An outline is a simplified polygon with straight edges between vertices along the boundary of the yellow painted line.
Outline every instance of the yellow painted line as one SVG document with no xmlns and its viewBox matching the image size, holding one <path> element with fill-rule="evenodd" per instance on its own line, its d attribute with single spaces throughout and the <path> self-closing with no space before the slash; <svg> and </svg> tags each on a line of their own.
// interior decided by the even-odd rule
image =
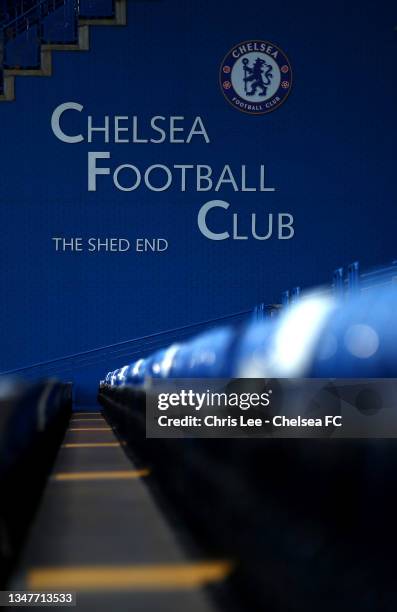
<svg viewBox="0 0 397 612">
<path fill-rule="evenodd" d="M 102 413 L 100 412 L 72 412 L 72 416 L 71 418 L 75 417 L 88 416 L 88 417 L 93 416 L 101 416 Z"/>
<path fill-rule="evenodd" d="M 108 443 L 66 443 L 61 445 L 62 448 L 85 448 L 114 447 L 120 447 L 120 444 L 117 442 L 110 442 Z"/>
<path fill-rule="evenodd" d="M 68 422 L 72 423 L 79 422 L 107 422 L 103 419 L 105 418 L 73 418 Z"/>
<path fill-rule="evenodd" d="M 108 471 L 92 471 L 70 472 L 62 472 L 56 473 L 51 476 L 51 479 L 57 481 L 78 481 L 109 480 L 132 479 L 142 478 L 148 476 L 151 470 L 147 469 L 141 469 L 139 470 L 130 470 Z"/>
<path fill-rule="evenodd" d="M 181 564 L 145 565 L 115 566 L 80 566 L 52 568 L 38 567 L 27 571 L 27 589 L 32 590 L 73 590 L 114 591 L 125 590 L 129 591 L 191 589 L 222 581 L 232 572 L 235 564 L 224 560 L 197 562 Z"/>
<path fill-rule="evenodd" d="M 92 427 L 82 428 L 84 427 L 80 427 L 74 428 L 72 427 L 67 430 L 68 431 L 107 431 L 111 432 L 113 431 L 111 428 L 107 427 L 95 427 L 97 428 Z"/>
</svg>

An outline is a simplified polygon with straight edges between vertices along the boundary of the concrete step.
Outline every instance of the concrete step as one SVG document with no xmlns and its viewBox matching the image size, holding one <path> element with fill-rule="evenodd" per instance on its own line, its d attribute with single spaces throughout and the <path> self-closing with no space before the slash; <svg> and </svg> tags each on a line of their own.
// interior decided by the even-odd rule
<svg viewBox="0 0 397 612">
<path fill-rule="evenodd" d="M 78 29 L 78 40 L 77 44 L 55 43 L 42 44 L 42 49 L 46 51 L 88 51 L 90 47 L 89 25 L 80 25 Z"/>
<path fill-rule="evenodd" d="M 115 0 L 115 18 L 107 18 L 79 19 L 79 23 L 86 25 L 92 25 L 123 26 L 127 24 L 127 4 L 126 0 Z"/>
<path fill-rule="evenodd" d="M 13 76 L 5 76 L 4 79 L 4 93 L 0 95 L 0 102 L 7 102 L 14 101 L 15 99 L 15 81 Z"/>
<path fill-rule="evenodd" d="M 113 609 L 122 612 L 133 610 L 151 612 L 215 612 L 216 607 L 206 588 L 226 580 L 233 568 L 227 560 L 202 558 L 198 553 L 185 550 L 175 530 L 168 522 L 152 496 L 146 482 L 150 477 L 150 469 L 132 464 L 110 426 L 101 414 L 79 413 L 72 416 L 35 520 L 19 568 L 11 586 L 14 590 L 76 592 L 78 610 L 84 612 Z"/>
</svg>

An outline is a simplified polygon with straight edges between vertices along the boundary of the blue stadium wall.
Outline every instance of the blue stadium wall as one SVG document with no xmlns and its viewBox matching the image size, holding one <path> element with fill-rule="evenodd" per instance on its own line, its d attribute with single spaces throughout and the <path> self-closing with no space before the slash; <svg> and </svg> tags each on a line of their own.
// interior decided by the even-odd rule
<svg viewBox="0 0 397 612">
<path fill-rule="evenodd" d="M 127 28 L 91 28 L 91 50 L 87 53 L 53 53 L 53 77 L 18 79 L 16 101 L 0 107 L 2 158 L 0 181 L 0 277 L 2 281 L 0 316 L 5 334 L 0 343 L 0 370 L 6 370 L 253 307 L 256 303 L 278 301 L 282 290 L 295 285 L 310 286 L 327 280 L 334 267 L 359 258 L 363 267 L 395 259 L 397 218 L 395 165 L 397 32 L 397 8 L 394 2 L 298 2 L 294 1 L 233 3 L 227 0 L 209 1 L 129 1 Z M 199 139 L 188 145 L 99 145 L 98 150 L 109 150 L 115 165 L 128 162 L 145 167 L 151 164 L 207 163 L 215 167 L 266 164 L 268 182 L 277 188 L 276 194 L 234 193 L 226 190 L 221 194 L 239 214 L 288 211 L 294 214 L 296 235 L 291 241 L 209 241 L 198 232 L 195 218 L 207 194 L 181 193 L 176 188 L 157 194 L 142 190 L 129 194 L 118 191 L 105 179 L 97 193 L 86 193 L 88 143 L 69 147 L 55 139 L 50 127 L 50 116 L 56 105 L 69 100 L 79 102 L 98 120 L 106 114 L 138 115 L 143 125 L 153 115 L 184 115 L 189 121 L 201 114 L 212 142 L 206 146 Z M 273 41 L 285 50 L 294 70 L 294 85 L 289 99 L 276 111 L 258 118 L 238 112 L 225 101 L 218 84 L 219 65 L 226 52 L 238 42 L 254 38 Z M 51 236 L 166 237 L 170 249 L 162 254 L 55 254 Z M 82 402 L 91 402 L 96 382 L 103 373 L 122 364 L 110 363 L 80 371 L 76 391 Z M 81 117 L 69 116 L 70 130 L 80 127 Z"/>
</svg>

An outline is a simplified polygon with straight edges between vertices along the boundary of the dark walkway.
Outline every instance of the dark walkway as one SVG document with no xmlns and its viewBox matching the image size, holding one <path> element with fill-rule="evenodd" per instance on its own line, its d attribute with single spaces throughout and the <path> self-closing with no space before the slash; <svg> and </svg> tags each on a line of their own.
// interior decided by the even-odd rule
<svg viewBox="0 0 397 612">
<path fill-rule="evenodd" d="M 230 565 L 224 561 L 188 558 L 144 483 L 150 474 L 148 469 L 136 469 L 124 452 L 113 432 L 101 413 L 73 413 L 26 546 L 14 588 L 33 591 L 77 591 L 77 610 L 99 610 L 161 612 L 209 612 L 216 609 L 205 590 L 206 585 L 221 581 L 230 573 Z"/>
</svg>

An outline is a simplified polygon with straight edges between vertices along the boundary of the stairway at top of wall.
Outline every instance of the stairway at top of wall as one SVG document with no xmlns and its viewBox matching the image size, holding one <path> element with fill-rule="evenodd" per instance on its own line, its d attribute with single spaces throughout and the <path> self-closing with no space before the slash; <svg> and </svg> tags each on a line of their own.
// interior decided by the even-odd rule
<svg viewBox="0 0 397 612">
<path fill-rule="evenodd" d="M 26 76 L 52 76 L 52 51 L 87 51 L 89 47 L 89 27 L 93 25 L 126 25 L 126 0 L 39 0 L 33 1 L 21 0 L 17 3 L 11 3 L 7 0 L 2 0 L 0 22 L 0 101 L 13 101 L 15 97 L 15 78 Z"/>
</svg>

